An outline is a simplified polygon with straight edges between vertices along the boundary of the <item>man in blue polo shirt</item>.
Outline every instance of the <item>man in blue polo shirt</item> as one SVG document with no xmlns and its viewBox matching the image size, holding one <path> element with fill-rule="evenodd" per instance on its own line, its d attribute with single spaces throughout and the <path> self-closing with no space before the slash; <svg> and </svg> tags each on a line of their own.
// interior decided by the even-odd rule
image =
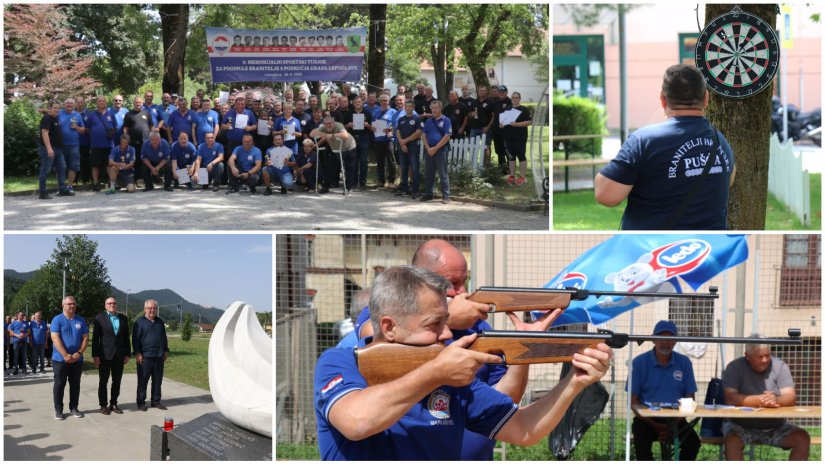
<svg viewBox="0 0 825 464">
<path fill-rule="evenodd" d="M 14 367 L 13 375 L 18 375 L 19 368 L 22 367 L 23 375 L 27 375 L 27 359 L 28 337 L 30 333 L 30 328 L 28 323 L 24 321 L 24 313 L 18 312 L 15 319 L 10 325 L 8 332 L 12 338 Z"/>
<path fill-rule="evenodd" d="M 133 326 L 132 347 L 135 359 L 138 366 L 137 371 L 138 382 L 137 387 L 136 402 L 140 411 L 148 411 L 145 403 L 148 383 L 151 377 L 152 382 L 150 402 L 151 407 L 166 410 L 166 406 L 161 403 L 161 386 L 164 366 L 169 350 L 164 321 L 158 317 L 158 309 L 157 300 L 149 299 L 144 302 L 144 316 L 136 319 Z"/>
<path fill-rule="evenodd" d="M 77 175 L 80 170 L 80 136 L 85 133 L 85 127 L 83 116 L 75 110 L 75 100 L 72 98 L 67 98 L 64 102 L 64 107 L 58 114 L 58 119 L 60 123 L 63 144 L 62 149 L 67 167 L 67 188 L 71 190 Z"/>
<path fill-rule="evenodd" d="M 167 117 L 166 113 L 162 106 L 153 103 L 154 94 L 152 90 L 147 90 L 144 95 L 144 99 L 143 108 L 152 116 L 152 131 L 160 132 L 160 129 L 164 127 L 164 122 Z"/>
<path fill-rule="evenodd" d="M 63 420 L 63 398 L 67 380 L 69 385 L 69 408 L 72 415 L 78 418 L 85 417 L 78 409 L 79 405 L 80 384 L 83 364 L 83 355 L 88 345 L 88 327 L 84 319 L 77 312 L 76 299 L 72 296 L 66 296 L 62 302 L 63 312 L 55 317 L 52 321 L 50 331 L 53 344 L 52 362 L 55 381 L 53 391 L 55 414 L 55 420 Z"/>
<path fill-rule="evenodd" d="M 183 97 L 179 97 L 177 100 L 177 110 L 169 114 L 168 119 L 168 125 L 171 131 L 171 138 L 169 141 L 170 144 L 177 140 L 180 133 L 184 132 L 191 135 L 195 122 L 195 114 L 187 108 L 187 100 Z"/>
<path fill-rule="evenodd" d="M 114 95 L 112 102 L 112 106 L 109 110 L 114 114 L 117 125 L 117 132 L 116 136 L 119 136 L 122 132 L 122 128 L 125 115 L 127 114 L 129 110 L 123 106 L 124 102 L 124 97 L 121 95 Z"/>
<path fill-rule="evenodd" d="M 44 366 L 45 368 L 44 352 L 45 354 L 46 339 L 49 333 L 48 324 L 42 320 L 42 313 L 39 311 L 34 314 L 31 321 L 29 324 L 31 333 L 32 347 L 32 374 L 36 373 L 38 364 L 39 364 L 39 371 L 42 375 L 45 373 Z"/>
<path fill-rule="evenodd" d="M 452 129 L 450 120 L 442 114 L 442 103 L 438 100 L 433 100 L 428 104 L 432 115 L 426 121 L 423 129 L 424 135 L 423 139 L 424 145 L 425 175 L 425 194 L 421 197 L 421 201 L 428 201 L 433 199 L 433 193 L 436 169 L 438 171 L 441 182 L 442 203 L 447 204 L 451 203 L 449 179 L 447 164 L 447 157 Z"/>
<path fill-rule="evenodd" d="M 142 163 L 143 177 L 145 186 L 143 191 L 147 192 L 154 189 L 153 176 L 163 176 L 164 182 L 164 190 L 168 191 L 172 191 L 171 183 L 172 179 L 170 156 L 170 147 L 167 141 L 162 139 L 159 132 L 151 132 L 149 138 L 149 140 L 145 142 L 142 148 Z"/>
<path fill-rule="evenodd" d="M 86 119 L 86 127 L 90 137 L 90 161 L 92 177 L 92 187 L 95 192 L 100 191 L 100 176 L 101 170 L 105 173 L 108 166 L 109 155 L 114 144 L 114 141 L 117 130 L 117 122 L 115 116 L 106 106 L 107 101 L 105 96 L 99 96 L 96 100 L 96 110 L 91 112 Z"/>
<path fill-rule="evenodd" d="M 216 137 L 220 130 L 219 126 L 220 122 L 220 118 L 217 112 L 213 110 L 211 101 L 207 98 L 204 98 L 201 103 L 201 109 L 195 113 L 195 138 L 191 141 L 196 146 L 206 141 L 204 136 L 208 133 L 213 133 Z"/>
<path fill-rule="evenodd" d="M 238 95 L 234 101 L 234 107 L 224 115 L 220 129 L 226 132 L 227 136 L 227 145 L 226 147 L 227 153 L 234 153 L 234 149 L 243 144 L 243 136 L 246 134 L 255 135 L 257 130 L 258 121 L 256 115 L 251 110 L 246 109 L 244 96 Z M 246 115 L 247 121 L 243 127 L 238 127 L 238 115 Z"/>
<path fill-rule="evenodd" d="M 254 137 L 250 134 L 244 134 L 242 140 L 242 145 L 235 148 L 228 161 L 229 175 L 229 188 L 225 194 L 239 192 L 239 184 L 242 182 L 248 186 L 252 195 L 256 193 L 256 186 L 259 182 L 260 171 L 262 164 L 262 155 L 259 149 L 254 146 Z"/>
<path fill-rule="evenodd" d="M 691 361 L 686 356 L 673 351 L 676 342 L 670 340 L 654 341 L 654 349 L 636 357 L 632 365 L 631 396 L 632 408 L 644 407 L 645 404 L 662 403 L 677 404 L 680 398 L 694 398 L 697 390 Z M 670 426 L 666 421 L 637 416 L 633 420 L 632 427 L 637 460 L 644 461 L 653 461 L 651 448 L 654 441 L 669 441 L 673 439 Z M 700 441 L 695 431 L 682 418 L 679 422 L 680 453 L 679 460 L 694 461 L 700 448 Z M 678 336 L 678 330 L 673 321 L 661 320 L 655 326 L 653 335 Z"/>
<path fill-rule="evenodd" d="M 330 349 L 320 356 L 315 373 L 315 408 L 318 427 L 318 441 L 322 460 L 459 460 L 465 428 L 508 443 L 530 446 L 538 442 L 556 426 L 567 408 L 578 393 L 603 376 L 608 368 L 612 350 L 603 344 L 574 358 L 575 372 L 567 377 L 548 395 L 522 410 L 512 399 L 476 379 L 475 372 L 484 364 L 501 362 L 499 357 L 466 349 L 477 337 L 473 334 L 454 341 L 436 358 L 396 380 L 370 387 L 360 373 L 352 349 Z M 450 339 L 452 335 L 446 324 L 448 315 L 446 295 L 451 283 L 435 273 L 410 266 L 398 266 L 386 270 L 375 279 L 370 300 L 371 322 L 378 329 L 373 344 L 396 343 L 425 346 Z"/>
<path fill-rule="evenodd" d="M 395 196 L 409 195 L 414 200 L 418 198 L 420 178 L 420 140 L 422 132 L 422 121 L 414 111 L 414 102 L 410 100 L 403 103 L 403 114 L 395 121 L 395 137 L 398 148 L 400 160 L 400 174 L 401 180 L 399 188 Z M 408 171 L 412 169 L 411 190 L 408 183 Z M 404 97 L 400 96 L 396 99 L 403 102 Z"/>
<path fill-rule="evenodd" d="M 373 145 L 377 160 L 377 176 L 379 187 L 391 187 L 395 184 L 397 165 L 391 150 L 391 143 L 392 121 L 396 111 L 389 107 L 389 96 L 385 95 L 381 95 L 380 100 L 380 107 L 375 110 L 372 115 L 372 121 L 383 121 L 386 129 L 380 131 L 376 131 L 375 122 L 373 124 L 374 138 Z"/>
<path fill-rule="evenodd" d="M 175 187 L 179 187 L 179 175 L 177 171 L 185 168 L 190 178 L 194 175 L 194 171 L 197 153 L 197 148 L 189 141 L 189 137 L 186 132 L 180 132 L 176 142 L 170 148 L 170 156 L 172 164 L 172 175 L 175 181 Z M 191 180 L 187 185 L 188 190 L 194 189 Z"/>
<path fill-rule="evenodd" d="M 204 133 L 205 142 L 200 144 L 198 148 L 197 155 L 195 180 L 197 181 L 198 172 L 201 167 L 207 169 L 210 184 L 212 184 L 212 191 L 217 192 L 224 173 L 224 156 L 225 154 L 223 145 L 215 141 L 215 133 Z M 203 189 L 208 187 L 204 184 Z"/>
</svg>

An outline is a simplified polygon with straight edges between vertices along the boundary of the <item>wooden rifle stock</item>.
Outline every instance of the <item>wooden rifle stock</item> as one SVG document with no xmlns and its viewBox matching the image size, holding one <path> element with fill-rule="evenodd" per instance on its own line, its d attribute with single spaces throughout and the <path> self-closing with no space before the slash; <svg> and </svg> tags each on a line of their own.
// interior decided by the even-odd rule
<svg viewBox="0 0 825 464">
<path fill-rule="evenodd" d="M 573 300 L 581 301 L 593 296 L 616 296 L 668 298 L 718 299 L 717 287 L 710 286 L 708 293 L 673 293 L 604 291 L 573 288 L 556 289 L 538 288 L 503 287 L 481 287 L 468 296 L 468 300 L 493 306 L 492 312 L 532 311 L 562 309 L 567 308 Z"/>
<path fill-rule="evenodd" d="M 477 338 L 467 349 L 501 356 L 503 363 L 510 365 L 521 364 L 554 363 L 571 361 L 575 353 L 582 353 L 587 347 L 595 347 L 599 343 L 604 343 L 613 348 L 622 348 L 630 342 L 642 343 L 646 341 L 668 340 L 700 343 L 761 343 L 781 345 L 801 345 L 800 329 L 788 329 L 789 338 L 773 338 L 699 337 L 658 335 L 641 336 L 618 333 L 602 330 L 592 333 L 501 331 L 486 331 L 479 334 Z M 434 359 L 445 349 L 445 345 L 413 346 L 395 343 L 378 343 L 355 349 L 356 360 L 360 372 L 370 386 L 384 383 L 397 379 Z"/>
</svg>

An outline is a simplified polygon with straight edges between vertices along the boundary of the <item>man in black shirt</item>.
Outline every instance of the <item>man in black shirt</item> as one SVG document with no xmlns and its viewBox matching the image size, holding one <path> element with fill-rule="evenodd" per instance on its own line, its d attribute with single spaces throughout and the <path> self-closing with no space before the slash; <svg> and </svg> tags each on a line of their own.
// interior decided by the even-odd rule
<svg viewBox="0 0 825 464">
<path fill-rule="evenodd" d="M 415 110 L 420 116 L 423 121 L 433 116 L 432 114 L 430 106 L 434 99 L 433 94 L 433 90 L 432 86 L 424 86 L 424 98 L 417 101 Z"/>
<path fill-rule="evenodd" d="M 415 105 L 415 111 L 420 114 L 421 114 L 420 110 L 423 106 L 427 99 L 425 92 L 425 86 L 421 83 L 416 84 L 416 89 L 417 93 L 413 98 Z M 406 101 L 406 95 L 405 98 Z"/>
<path fill-rule="evenodd" d="M 135 150 L 135 166 L 142 166 L 141 157 L 141 151 L 144 141 L 149 139 L 149 135 L 154 126 L 151 114 L 147 111 L 143 105 L 143 98 L 139 96 L 135 96 L 133 100 L 133 106 L 131 111 L 124 115 L 123 128 L 124 132 L 128 134 L 130 138 L 130 144 Z"/>
<path fill-rule="evenodd" d="M 469 108 L 473 105 L 475 99 L 471 95 L 470 88 L 469 84 L 464 84 L 461 88 L 462 95 L 457 100 L 465 105 Z"/>
<path fill-rule="evenodd" d="M 504 174 L 509 173 L 508 164 L 508 158 L 506 154 L 506 150 L 503 131 L 499 126 L 499 114 L 512 109 L 512 100 L 507 96 L 508 90 L 504 84 L 498 87 L 498 98 L 493 109 L 493 118 L 492 137 L 495 150 L 497 154 L 499 166 Z"/>
<path fill-rule="evenodd" d="M 40 136 L 38 142 L 38 151 L 41 161 L 41 168 L 39 174 L 39 199 L 51 199 L 46 190 L 46 180 L 53 167 L 56 171 L 59 185 L 58 196 L 71 196 L 75 194 L 68 189 L 66 182 L 66 173 L 67 167 L 62 150 L 62 134 L 59 120 L 57 116 L 60 109 L 59 103 L 52 102 L 40 122 Z"/>
<path fill-rule="evenodd" d="M 134 322 L 132 337 L 132 347 L 137 365 L 137 375 L 138 379 L 137 392 L 137 404 L 140 411 L 148 411 L 145 404 L 148 384 L 151 377 L 152 383 L 150 401 L 151 407 L 163 410 L 167 409 L 161 402 L 161 386 L 164 364 L 167 358 L 169 350 L 164 321 L 158 317 L 158 305 L 156 300 L 150 299 L 144 303 L 144 316 L 139 318 Z"/>
<path fill-rule="evenodd" d="M 451 140 L 457 140 L 463 138 L 466 133 L 468 121 L 468 111 L 467 106 L 459 101 L 457 92 L 454 90 L 449 91 L 449 103 L 444 107 L 443 114 L 451 121 L 452 129 L 452 133 Z"/>
<path fill-rule="evenodd" d="M 472 105 L 469 109 L 469 116 L 468 116 L 471 138 L 479 137 L 485 134 L 485 143 L 484 166 L 488 168 L 491 164 L 491 156 L 490 149 L 492 140 L 491 131 L 493 122 L 492 111 L 496 101 L 488 96 L 488 87 L 484 85 L 477 86 L 478 99 L 472 99 Z"/>
</svg>

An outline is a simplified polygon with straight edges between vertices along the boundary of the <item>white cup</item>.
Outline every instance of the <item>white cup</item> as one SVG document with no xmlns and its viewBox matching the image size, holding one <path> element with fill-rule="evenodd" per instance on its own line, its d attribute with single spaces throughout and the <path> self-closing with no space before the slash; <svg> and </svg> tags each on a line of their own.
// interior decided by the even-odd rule
<svg viewBox="0 0 825 464">
<path fill-rule="evenodd" d="M 680 412 L 694 412 L 696 408 L 696 404 L 693 398 L 682 398 L 678 400 L 679 404 L 679 408 Z"/>
</svg>

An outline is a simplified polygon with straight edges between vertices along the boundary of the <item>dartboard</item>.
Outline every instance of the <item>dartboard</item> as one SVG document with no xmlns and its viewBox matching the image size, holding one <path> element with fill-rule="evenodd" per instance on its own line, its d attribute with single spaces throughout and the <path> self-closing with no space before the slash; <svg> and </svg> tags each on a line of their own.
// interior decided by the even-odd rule
<svg viewBox="0 0 825 464">
<path fill-rule="evenodd" d="M 696 47 L 696 65 L 703 74 L 709 88 L 716 93 L 726 97 L 739 99 L 751 96 L 768 87 L 776 74 L 779 62 L 779 47 L 777 37 L 772 27 L 757 16 L 740 11 L 732 11 L 716 18 L 707 24 L 697 40 Z"/>
</svg>

